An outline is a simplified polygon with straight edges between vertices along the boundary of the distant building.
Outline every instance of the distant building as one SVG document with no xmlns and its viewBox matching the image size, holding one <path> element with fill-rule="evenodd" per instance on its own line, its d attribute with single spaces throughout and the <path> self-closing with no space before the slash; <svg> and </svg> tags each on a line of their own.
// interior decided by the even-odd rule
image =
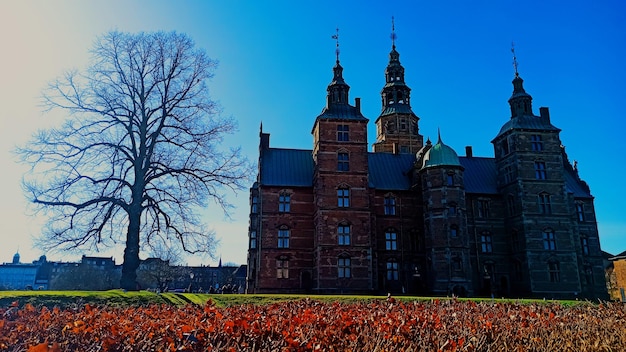
<svg viewBox="0 0 626 352">
<path fill-rule="evenodd" d="M 47 289 L 48 281 L 45 272 L 46 259 L 44 255 L 39 260 L 32 263 L 21 263 L 19 253 L 16 253 L 13 257 L 12 262 L 0 265 L 0 290 L 14 290 L 37 289 Z"/>
<path fill-rule="evenodd" d="M 613 300 L 618 300 L 626 303 L 626 251 L 625 251 L 609 259 L 612 265 L 608 268 L 607 273 L 607 285 L 609 290 L 610 298 Z"/>
<path fill-rule="evenodd" d="M 572 298 L 603 298 L 607 296 L 593 197 L 587 184 L 580 179 L 576 166 L 571 164 L 559 137 L 561 130 L 553 125 L 548 108 L 539 108 L 539 115 L 534 115 L 531 96 L 524 90 L 523 81 L 516 70 L 510 100 L 510 114 L 492 140 L 495 157 L 475 157 L 470 146 L 461 157 L 438 136 L 436 142 L 424 141 L 411 105 L 411 90 L 404 80 L 404 70 L 394 44 L 384 74 L 385 82 L 381 92 L 382 111 L 375 121 L 377 133 L 372 152 L 368 152 L 367 119 L 361 112 L 359 99 L 349 105 L 349 85 L 344 81 L 338 53 L 331 83 L 327 87 L 326 105 L 319 116 L 312 119 L 313 146 L 308 150 L 271 148 L 268 135 L 261 126 L 257 180 L 250 190 L 250 207 L 247 293 L 281 293 L 302 292 L 325 293 L 400 293 L 473 296 Z"/>
</svg>

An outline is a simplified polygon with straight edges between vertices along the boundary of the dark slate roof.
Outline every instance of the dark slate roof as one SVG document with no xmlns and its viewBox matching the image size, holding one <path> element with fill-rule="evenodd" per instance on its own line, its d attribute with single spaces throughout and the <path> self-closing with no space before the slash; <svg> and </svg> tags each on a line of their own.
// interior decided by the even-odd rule
<svg viewBox="0 0 626 352">
<path fill-rule="evenodd" d="M 384 116 L 394 114 L 396 113 L 401 114 L 410 114 L 414 115 L 414 114 L 412 110 L 408 104 L 395 103 L 385 107 L 380 116 Z"/>
<path fill-rule="evenodd" d="M 384 190 L 409 190 L 411 186 L 411 178 L 410 171 L 415 161 L 415 156 L 411 154 L 372 153 L 368 153 L 369 173 L 369 187 Z"/>
<path fill-rule="evenodd" d="M 312 150 L 283 149 L 271 148 L 263 151 L 260 184 L 268 186 L 293 186 L 308 187 L 312 186 L 313 170 Z"/>
<path fill-rule="evenodd" d="M 570 171 L 566 169 L 564 177 L 565 177 L 565 183 L 567 191 L 571 193 L 576 197 L 581 198 L 593 198 L 589 191 L 588 188 L 583 185 L 583 181 L 579 180 L 579 178 L 574 171 Z"/>
<path fill-rule="evenodd" d="M 493 194 L 498 194 L 497 186 L 495 158 L 479 157 L 459 157 L 460 164 L 464 167 L 464 183 L 466 192 L 470 193 Z"/>
<path fill-rule="evenodd" d="M 330 119 L 338 119 L 359 120 L 368 121 L 357 108 L 353 106 L 346 104 L 329 104 L 329 106 L 325 107 L 317 118 Z"/>
<path fill-rule="evenodd" d="M 515 129 L 533 130 L 552 131 L 559 131 L 561 130 L 551 124 L 548 119 L 542 118 L 538 116 L 530 115 L 524 115 L 522 116 L 514 117 L 505 123 L 500 130 L 497 136 L 499 136 L 510 130 Z"/>
</svg>

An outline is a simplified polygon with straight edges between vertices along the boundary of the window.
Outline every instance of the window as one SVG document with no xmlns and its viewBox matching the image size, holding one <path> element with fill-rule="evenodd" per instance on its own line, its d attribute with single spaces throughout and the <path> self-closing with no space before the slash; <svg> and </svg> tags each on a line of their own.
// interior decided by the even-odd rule
<svg viewBox="0 0 626 352">
<path fill-rule="evenodd" d="M 584 205 L 581 203 L 577 203 L 576 206 L 576 210 L 577 218 L 579 222 L 583 222 L 585 220 L 584 215 Z"/>
<path fill-rule="evenodd" d="M 489 201 L 487 200 L 479 200 L 478 203 L 478 217 L 481 218 L 487 218 L 490 216 L 489 213 Z"/>
<path fill-rule="evenodd" d="M 285 279 L 289 278 L 289 274 L 288 269 L 289 265 L 289 261 L 285 259 L 278 259 L 276 262 L 276 268 L 277 270 L 276 275 L 277 279 Z"/>
<path fill-rule="evenodd" d="M 492 235 L 489 233 L 484 232 L 481 236 L 481 249 L 483 253 L 491 253 L 493 252 L 492 239 Z"/>
<path fill-rule="evenodd" d="M 582 237 L 581 240 L 581 247 L 583 255 L 589 255 L 589 243 L 588 238 L 584 237 Z"/>
<path fill-rule="evenodd" d="M 384 214 L 387 215 L 396 215 L 396 201 L 395 197 L 391 196 L 385 196 L 384 201 Z"/>
<path fill-rule="evenodd" d="M 446 184 L 449 186 L 453 186 L 454 184 L 454 174 L 447 174 L 446 177 Z"/>
<path fill-rule="evenodd" d="M 339 257 L 338 260 L 338 277 L 341 278 L 350 278 L 351 276 L 351 262 L 350 258 L 346 257 Z"/>
<path fill-rule="evenodd" d="M 545 162 L 535 162 L 534 165 L 535 171 L 535 175 L 536 179 L 543 180 L 544 180 L 547 178 L 546 171 L 546 167 Z"/>
<path fill-rule="evenodd" d="M 337 141 L 349 141 L 349 126 L 347 125 L 337 125 Z"/>
<path fill-rule="evenodd" d="M 456 238 L 458 235 L 458 226 L 456 225 L 451 225 L 450 228 L 450 235 L 452 238 Z"/>
<path fill-rule="evenodd" d="M 554 232 L 550 229 L 544 230 L 543 237 L 544 248 L 545 250 L 554 251 L 556 250 L 556 240 Z"/>
<path fill-rule="evenodd" d="M 394 260 L 388 260 L 386 264 L 387 281 L 397 281 L 399 278 L 398 263 Z"/>
<path fill-rule="evenodd" d="M 339 225 L 337 230 L 338 236 L 338 244 L 341 245 L 350 245 L 350 226 L 348 225 Z"/>
<path fill-rule="evenodd" d="M 532 151 L 542 151 L 543 149 L 543 143 L 540 135 L 531 135 L 531 147 Z"/>
<path fill-rule="evenodd" d="M 344 207 L 342 208 L 349 207 L 350 200 L 349 199 L 349 189 L 347 188 L 340 188 L 337 190 L 338 202 L 338 207 Z"/>
<path fill-rule="evenodd" d="M 342 152 L 341 152 L 337 154 L 337 170 L 340 171 L 349 171 L 349 157 L 348 153 Z"/>
<path fill-rule="evenodd" d="M 509 165 L 506 165 L 504 169 L 504 179 L 505 185 L 514 181 L 514 176 L 513 167 Z"/>
<path fill-rule="evenodd" d="M 507 197 L 508 213 L 511 217 L 512 216 L 515 214 L 516 210 L 515 203 L 515 199 L 513 195 L 509 194 Z"/>
<path fill-rule="evenodd" d="M 278 248 L 289 248 L 289 243 L 290 231 L 289 229 L 285 227 L 281 227 L 278 232 Z"/>
<path fill-rule="evenodd" d="M 279 212 L 290 212 L 290 195 L 285 193 L 281 193 L 279 196 Z"/>
<path fill-rule="evenodd" d="M 448 216 L 456 216 L 457 214 L 457 207 L 456 203 L 451 203 L 448 208 Z"/>
<path fill-rule="evenodd" d="M 258 198 L 257 196 L 253 196 L 251 202 L 251 212 L 254 213 L 258 213 Z"/>
<path fill-rule="evenodd" d="M 545 193 L 542 193 L 538 195 L 538 200 L 539 212 L 542 214 L 551 214 L 551 198 L 549 194 Z"/>
<path fill-rule="evenodd" d="M 386 250 L 397 250 L 397 233 L 392 229 L 393 230 L 389 230 L 385 233 L 386 245 Z"/>
<path fill-rule="evenodd" d="M 560 270 L 559 263 L 557 262 L 549 262 L 548 265 L 549 276 L 550 282 L 552 282 L 556 283 L 560 282 Z"/>
<path fill-rule="evenodd" d="M 250 241 L 249 245 L 251 249 L 255 249 L 257 246 L 257 233 L 254 229 L 253 231 L 250 231 L 249 237 Z"/>
<path fill-rule="evenodd" d="M 453 258 L 452 259 L 452 264 L 453 270 L 457 271 L 461 271 L 462 269 L 462 262 L 461 258 L 458 255 Z"/>
</svg>

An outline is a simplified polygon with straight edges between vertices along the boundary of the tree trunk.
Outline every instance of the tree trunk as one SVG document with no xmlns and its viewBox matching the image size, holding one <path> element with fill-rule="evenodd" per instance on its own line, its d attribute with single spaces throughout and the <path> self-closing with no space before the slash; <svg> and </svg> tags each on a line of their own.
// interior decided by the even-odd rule
<svg viewBox="0 0 626 352">
<path fill-rule="evenodd" d="M 135 291 L 140 289 L 136 279 L 137 279 L 137 274 L 136 272 L 140 264 L 139 253 L 140 221 L 141 211 L 139 211 L 132 206 L 129 215 L 129 223 L 127 233 L 126 245 L 124 252 L 124 261 L 122 267 L 122 273 L 120 283 L 122 289 L 131 291 Z"/>
</svg>

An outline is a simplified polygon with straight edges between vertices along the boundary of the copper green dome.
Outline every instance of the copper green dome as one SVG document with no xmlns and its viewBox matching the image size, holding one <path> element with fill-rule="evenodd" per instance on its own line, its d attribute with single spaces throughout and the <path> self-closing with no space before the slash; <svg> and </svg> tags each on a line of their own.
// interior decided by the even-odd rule
<svg viewBox="0 0 626 352">
<path fill-rule="evenodd" d="M 424 168 L 440 166 L 461 166 L 457 153 L 450 147 L 444 144 L 441 139 L 440 134 L 438 137 L 438 142 L 427 151 L 424 157 L 423 169 Z"/>
</svg>

